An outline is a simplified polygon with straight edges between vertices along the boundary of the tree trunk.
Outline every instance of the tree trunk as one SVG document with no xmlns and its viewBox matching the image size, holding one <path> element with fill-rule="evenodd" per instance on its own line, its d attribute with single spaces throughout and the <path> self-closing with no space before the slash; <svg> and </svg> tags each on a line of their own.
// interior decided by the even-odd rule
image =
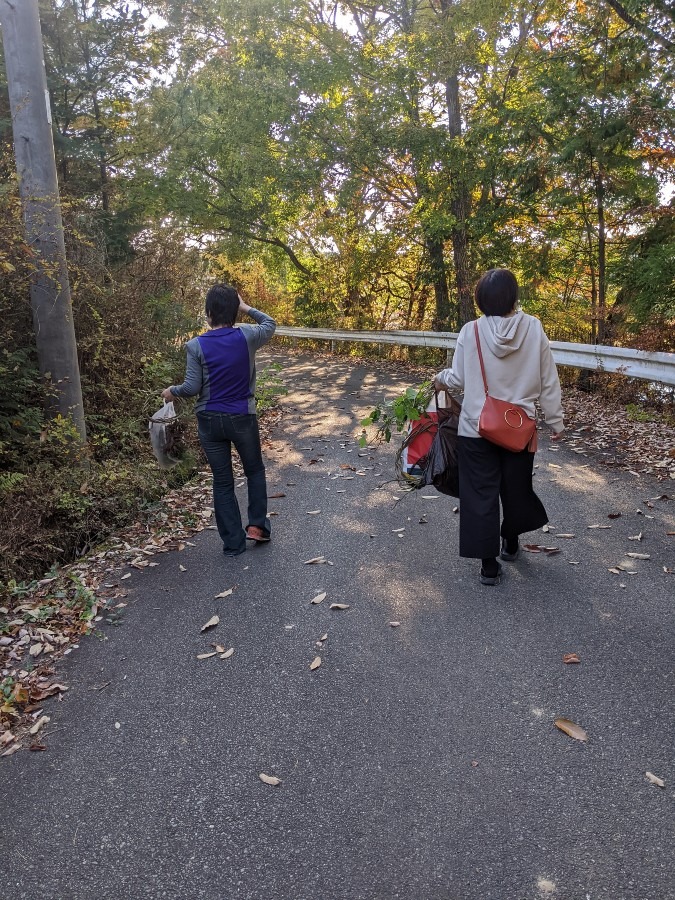
<svg viewBox="0 0 675 900">
<path fill-rule="evenodd" d="M 451 181 L 452 191 L 451 210 L 454 220 L 451 236 L 458 303 L 458 323 L 460 327 L 475 317 L 475 311 L 471 288 L 471 280 L 466 223 L 470 213 L 470 196 L 465 184 L 462 171 L 451 173 Z M 461 105 L 457 72 L 452 72 L 445 82 L 448 113 L 448 129 L 452 138 L 459 139 L 462 134 Z M 441 7 L 445 13 L 449 8 L 448 0 L 442 0 Z"/>
<path fill-rule="evenodd" d="M 450 206 L 454 221 L 450 237 L 452 244 L 452 253 L 455 266 L 455 285 L 457 289 L 458 323 L 460 327 L 475 317 L 475 312 L 471 290 L 471 272 L 469 264 L 469 244 L 466 228 L 466 223 L 471 211 L 471 199 L 464 180 L 464 174 L 461 170 L 449 173 L 452 186 L 452 198 Z M 447 77 L 445 83 L 445 98 L 448 109 L 448 130 L 452 138 L 459 139 L 462 135 L 462 110 L 459 92 L 459 78 L 457 72 L 453 71 Z M 450 10 L 450 0 L 441 0 L 441 10 L 447 20 Z M 447 21 L 449 38 L 454 42 L 455 38 L 452 23 Z"/>
<path fill-rule="evenodd" d="M 604 198 L 605 192 L 604 179 L 600 169 L 595 179 L 597 207 L 598 229 L 598 316 L 597 341 L 600 345 L 605 342 L 606 329 L 606 231 Z"/>
<path fill-rule="evenodd" d="M 440 240 L 427 237 L 425 243 L 429 259 L 435 298 L 435 309 L 434 330 L 441 331 L 451 330 L 455 319 L 450 299 L 448 287 L 443 244 Z"/>
<path fill-rule="evenodd" d="M 31 286 L 31 303 L 40 372 L 50 386 L 47 410 L 48 415 L 71 419 L 82 442 L 86 442 L 86 434 L 77 351 L 66 259 L 54 149 L 37 0 L 0 0 L 0 16 L 11 108 L 16 162 L 28 244 L 35 252 L 37 263 Z"/>
</svg>

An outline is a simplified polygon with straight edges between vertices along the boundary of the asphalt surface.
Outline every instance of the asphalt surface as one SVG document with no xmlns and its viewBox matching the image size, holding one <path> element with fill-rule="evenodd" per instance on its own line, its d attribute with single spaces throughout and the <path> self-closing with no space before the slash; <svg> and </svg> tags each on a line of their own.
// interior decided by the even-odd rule
<svg viewBox="0 0 675 900">
<path fill-rule="evenodd" d="M 378 897 L 423 900 L 667 900 L 675 897 L 675 576 L 662 570 L 675 564 L 675 502 L 645 500 L 674 487 L 601 466 L 543 438 L 534 480 L 551 518 L 551 533 L 530 535 L 531 542 L 562 548 L 557 556 L 524 553 L 497 588 L 479 585 L 476 562 L 458 559 L 456 501 L 426 490 L 402 494 L 393 479 L 393 448 L 385 446 L 359 457 L 359 421 L 379 398 L 398 394 L 406 379 L 339 360 L 279 356 L 288 388 L 283 419 L 266 451 L 269 491 L 287 496 L 272 500 L 274 540 L 235 559 L 223 560 L 216 531 L 204 531 L 182 552 L 157 557 L 160 567 L 131 571 L 129 604 L 119 627 L 102 624 L 60 667 L 70 691 L 45 709 L 52 718 L 47 753 L 17 753 L 2 761 L 0 895 L 8 900 L 98 900 L 104 898 L 203 898 L 210 900 L 370 900 Z M 577 742 L 553 726 L 560 715 L 586 728 L 588 742 Z M 196 659 L 213 641 L 236 650 L 230 659 Z M 283 779 L 277 788 L 260 782 L 260 772 Z M 199 628 L 216 613 L 219 625 L 203 635 Z M 576 651 L 582 664 L 564 665 L 562 654 Z M 663 790 L 646 779 L 647 770 L 665 780 Z M 630 559 L 626 552 L 650 553 L 650 560 Z M 334 564 L 305 565 L 319 555 Z M 616 576 L 607 570 L 618 563 L 628 570 Z M 232 587 L 233 595 L 217 601 L 214 595 Z"/>
</svg>

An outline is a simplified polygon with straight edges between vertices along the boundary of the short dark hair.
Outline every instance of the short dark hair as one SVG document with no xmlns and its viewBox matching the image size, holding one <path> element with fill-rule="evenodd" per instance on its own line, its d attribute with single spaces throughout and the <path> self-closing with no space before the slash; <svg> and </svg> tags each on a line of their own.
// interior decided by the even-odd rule
<svg viewBox="0 0 675 900">
<path fill-rule="evenodd" d="M 205 314 L 210 317 L 212 325 L 218 327 L 234 325 L 237 316 L 239 305 L 239 296 L 236 288 L 226 284 L 215 284 L 208 290 L 205 301 Z"/>
<path fill-rule="evenodd" d="M 518 300 L 518 283 L 513 273 L 507 269 L 497 268 L 488 270 L 479 280 L 475 290 L 475 300 L 478 307 L 486 316 L 505 316 L 513 310 Z"/>
</svg>

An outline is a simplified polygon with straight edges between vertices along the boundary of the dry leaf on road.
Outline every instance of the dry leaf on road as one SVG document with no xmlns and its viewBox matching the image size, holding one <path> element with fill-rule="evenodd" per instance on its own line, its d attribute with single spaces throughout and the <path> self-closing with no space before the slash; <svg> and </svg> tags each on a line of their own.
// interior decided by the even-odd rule
<svg viewBox="0 0 675 900">
<path fill-rule="evenodd" d="M 234 652 L 235 652 L 233 646 L 226 651 L 221 654 L 219 658 L 222 659 L 227 659 L 233 656 Z"/>
<path fill-rule="evenodd" d="M 325 557 L 323 556 L 318 556 L 305 561 L 304 562 L 305 565 L 314 564 L 320 564 L 325 562 Z"/>
<path fill-rule="evenodd" d="M 260 773 L 259 778 L 262 782 L 268 785 L 275 786 L 281 785 L 282 781 L 278 777 L 274 776 L 270 776 L 264 773 Z"/>
<path fill-rule="evenodd" d="M 657 786 L 661 788 L 665 788 L 665 782 L 660 778 L 652 773 L 648 771 L 645 774 L 645 776 L 650 783 Z"/>
<path fill-rule="evenodd" d="M 50 722 L 50 717 L 45 715 L 41 716 L 29 730 L 30 735 L 35 735 L 44 725 Z"/>
<path fill-rule="evenodd" d="M 268 499 L 280 499 L 286 497 L 286 494 L 282 492 L 278 492 L 270 495 L 268 495 Z"/>
<path fill-rule="evenodd" d="M 200 660 L 207 659 L 209 658 L 217 655 L 217 651 L 213 651 L 211 652 L 203 653 L 197 655 L 197 659 Z"/>
<path fill-rule="evenodd" d="M 233 593 L 233 588 L 224 591 L 216 595 L 215 594 L 215 599 L 221 599 L 225 598 L 229 596 Z"/>
<path fill-rule="evenodd" d="M 317 655 L 314 659 L 310 665 L 310 670 L 314 670 L 318 669 L 321 665 L 322 661 L 320 656 Z"/>
<path fill-rule="evenodd" d="M 316 509 L 316 510 L 307 511 L 306 515 L 315 515 L 320 514 L 321 510 L 320 509 Z"/>
<path fill-rule="evenodd" d="M 554 722 L 554 724 L 557 728 L 576 740 L 583 742 L 588 741 L 588 736 L 584 729 L 570 720 L 565 718 L 557 718 Z"/>
<path fill-rule="evenodd" d="M 399 621 L 390 621 L 389 624 L 392 627 L 399 627 L 401 624 L 401 622 Z"/>
<path fill-rule="evenodd" d="M 208 621 L 201 629 L 201 633 L 211 628 L 216 626 L 220 620 L 218 615 L 214 615 Z"/>
<path fill-rule="evenodd" d="M 642 560 L 647 560 L 651 558 L 649 554 L 630 552 L 626 552 L 626 556 L 630 558 Z"/>
<path fill-rule="evenodd" d="M 349 604 L 339 603 L 332 603 L 329 608 L 332 610 L 345 610 L 349 609 Z"/>
<path fill-rule="evenodd" d="M 578 664 L 581 662 L 580 658 L 576 652 L 567 653 L 563 654 L 562 659 L 565 664 Z"/>
<path fill-rule="evenodd" d="M 322 592 L 313 598 L 310 602 L 311 604 L 316 605 L 321 603 L 326 597 L 326 592 Z"/>
</svg>

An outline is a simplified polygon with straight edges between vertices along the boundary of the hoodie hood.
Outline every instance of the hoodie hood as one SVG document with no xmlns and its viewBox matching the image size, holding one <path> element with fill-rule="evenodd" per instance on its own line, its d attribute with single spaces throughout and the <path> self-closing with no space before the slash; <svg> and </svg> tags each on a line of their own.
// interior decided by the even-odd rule
<svg viewBox="0 0 675 900">
<path fill-rule="evenodd" d="M 480 339 L 485 351 L 490 352 L 498 358 L 503 358 L 518 350 L 526 339 L 531 325 L 532 319 L 519 310 L 515 315 L 507 317 L 497 316 L 483 316 L 478 320 Z"/>
</svg>

